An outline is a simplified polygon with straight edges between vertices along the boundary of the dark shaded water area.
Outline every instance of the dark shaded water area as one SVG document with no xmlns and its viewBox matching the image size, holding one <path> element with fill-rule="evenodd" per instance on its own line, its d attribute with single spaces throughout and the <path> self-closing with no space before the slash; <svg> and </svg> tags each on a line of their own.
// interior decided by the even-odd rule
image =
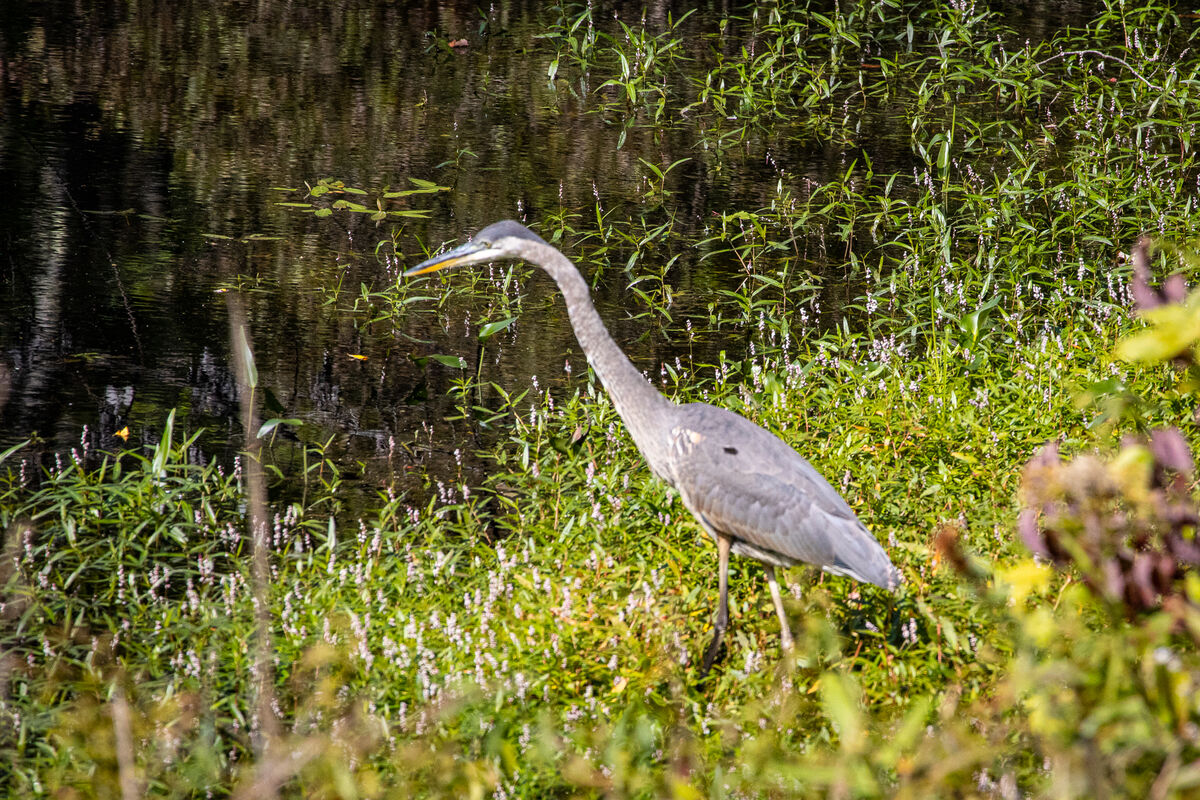
<svg viewBox="0 0 1200 800">
<path fill-rule="evenodd" d="M 0 17 L 0 180 L 10 196 L 0 223 L 0 450 L 36 434 L 26 457 L 117 448 L 126 427 L 132 444 L 155 442 L 172 407 L 186 430 L 202 430 L 196 457 L 230 459 L 242 442 L 226 308 L 231 292 L 246 306 L 261 382 L 272 398 L 263 416 L 299 417 L 303 442 L 334 441 L 331 450 L 343 463 L 363 462 L 376 484 L 425 468 L 451 479 L 482 440 L 472 420 L 455 422 L 449 392 L 464 373 L 423 356 L 459 354 L 480 377 L 515 390 L 577 383 L 583 362 L 551 283 L 539 274 L 514 289 L 523 296 L 518 322 L 483 349 L 475 339 L 480 326 L 507 313 L 475 296 L 428 302 L 428 313 L 384 320 L 355 310 L 362 293 L 384 290 L 430 249 L 509 216 L 537 225 L 550 217 L 578 222 L 608 211 L 699 231 L 725 209 L 766 206 L 782 170 L 819 182 L 845 169 L 860 153 L 799 136 L 753 137 L 718 155 L 700 145 L 687 124 L 651 125 L 611 113 L 587 78 L 549 81 L 546 70 L 556 54 L 541 37 L 564 14 L 538 3 L 248 2 L 7 2 Z M 711 364 L 720 350 L 739 353 L 746 335 L 704 329 L 713 293 L 744 278 L 736 258 L 664 251 L 672 294 L 669 321 L 633 301 L 628 288 L 638 270 L 604 269 L 595 282 L 596 302 L 620 344 L 650 374 L 678 358 Z M 303 200 L 303 187 L 326 176 L 364 187 L 412 188 L 411 179 L 430 181 L 446 191 L 400 198 L 389 208 L 426 214 L 375 222 L 367 214 L 314 215 L 280 203 Z M 702 4 L 680 27 L 684 50 L 702 70 L 714 47 L 734 58 L 757 34 L 744 7 L 719 2 Z M 875 170 L 908 171 L 913 164 L 903 124 L 880 109 L 863 115 Z M 1006 21 L 1039 39 L 1082 13 L 1075 4 L 1025 4 L 1006 9 Z M 596 4 L 595 17 L 663 27 L 694 6 L 682 3 Z M 661 183 L 670 200 L 646 205 L 655 181 L 645 162 L 665 169 L 688 158 Z M 284 473 L 301 468 L 298 448 L 283 445 L 277 460 Z M 731 14 L 743 19 L 715 39 L 716 21 Z M 813 269 L 830 268 L 823 244 L 815 244 Z M 823 289 L 835 304 L 840 288 L 834 280 Z"/>
</svg>

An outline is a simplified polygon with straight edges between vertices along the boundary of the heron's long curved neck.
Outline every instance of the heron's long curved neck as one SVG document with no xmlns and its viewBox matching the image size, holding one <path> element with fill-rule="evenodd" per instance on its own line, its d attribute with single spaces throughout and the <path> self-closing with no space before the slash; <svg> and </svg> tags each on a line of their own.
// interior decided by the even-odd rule
<svg viewBox="0 0 1200 800">
<path fill-rule="evenodd" d="M 663 423 L 675 407 L 673 403 L 652 387 L 613 340 L 593 304 L 587 284 L 574 264 L 555 249 L 548 246 L 540 249 L 537 261 L 556 282 L 564 296 L 574 332 L 588 360 L 645 457 L 655 467 L 658 453 L 648 451 L 655 449 L 653 443 L 659 439 Z"/>
</svg>

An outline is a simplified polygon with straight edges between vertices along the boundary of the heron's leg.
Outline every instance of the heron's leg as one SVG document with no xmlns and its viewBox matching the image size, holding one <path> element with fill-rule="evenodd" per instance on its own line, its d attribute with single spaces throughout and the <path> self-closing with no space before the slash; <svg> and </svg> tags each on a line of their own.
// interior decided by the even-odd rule
<svg viewBox="0 0 1200 800">
<path fill-rule="evenodd" d="M 785 651 L 793 650 L 794 642 L 785 611 L 779 586 L 776 577 L 774 565 L 764 564 L 766 576 L 771 594 L 781 627 L 782 646 Z"/>
<path fill-rule="evenodd" d="M 732 541 L 729 537 L 717 533 L 717 540 L 719 559 L 719 594 L 718 609 L 714 625 L 714 636 L 705 653 L 701 670 L 701 676 L 706 675 L 715 661 L 725 631 L 728 625 L 728 572 L 729 558 Z"/>
</svg>

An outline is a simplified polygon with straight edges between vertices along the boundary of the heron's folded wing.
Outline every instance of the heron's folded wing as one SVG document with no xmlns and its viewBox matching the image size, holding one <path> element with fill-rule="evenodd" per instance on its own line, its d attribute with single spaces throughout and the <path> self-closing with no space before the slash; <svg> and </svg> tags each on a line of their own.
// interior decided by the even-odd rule
<svg viewBox="0 0 1200 800">
<path fill-rule="evenodd" d="M 675 435 L 679 441 L 673 449 L 675 482 L 688 508 L 705 519 L 715 529 L 765 550 L 884 586 L 895 585 L 894 570 L 879 544 L 861 523 L 847 503 L 803 457 L 776 436 L 733 413 L 709 405 L 686 406 Z"/>
</svg>

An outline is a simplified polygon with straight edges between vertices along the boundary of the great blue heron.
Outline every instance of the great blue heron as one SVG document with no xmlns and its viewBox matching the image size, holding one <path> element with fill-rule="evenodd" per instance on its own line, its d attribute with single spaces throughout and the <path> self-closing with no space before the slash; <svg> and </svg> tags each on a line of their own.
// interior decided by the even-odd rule
<svg viewBox="0 0 1200 800">
<path fill-rule="evenodd" d="M 408 277 L 448 268 L 517 258 L 541 268 L 555 280 L 564 297 L 576 338 L 653 473 L 677 490 L 685 506 L 717 544 L 719 557 L 719 603 L 712 640 L 705 653 L 701 672 L 706 675 L 717 655 L 728 623 L 728 566 L 730 552 L 762 562 L 780 624 L 783 647 L 790 651 L 793 641 L 774 569 L 803 562 L 888 589 L 896 588 L 902 579 L 884 551 L 840 495 L 804 458 L 779 438 L 734 412 L 703 403 L 675 404 L 651 386 L 612 339 L 592 303 L 587 284 L 571 260 L 518 222 L 507 220 L 485 227 L 471 242 L 427 260 L 404 273 Z"/>
</svg>

